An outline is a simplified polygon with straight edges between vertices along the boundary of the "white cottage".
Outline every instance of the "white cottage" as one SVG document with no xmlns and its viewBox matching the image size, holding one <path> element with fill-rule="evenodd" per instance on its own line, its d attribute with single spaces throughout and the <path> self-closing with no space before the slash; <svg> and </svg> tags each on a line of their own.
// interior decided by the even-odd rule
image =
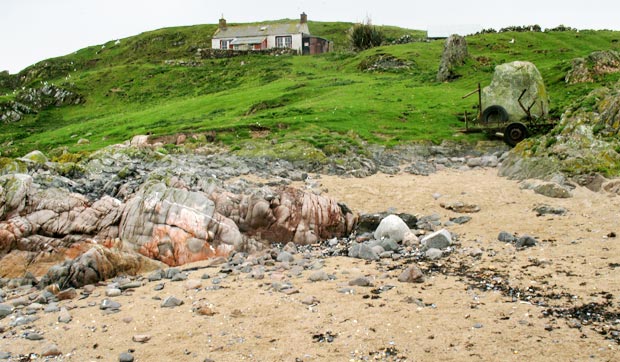
<svg viewBox="0 0 620 362">
<path fill-rule="evenodd" d="M 329 51 L 332 43 L 320 37 L 311 36 L 308 26 L 306 14 L 302 12 L 299 23 L 281 23 L 273 24 L 228 26 L 224 18 L 220 19 L 218 28 L 212 38 L 212 49 L 240 50 L 261 50 L 273 48 L 289 48 L 295 50 L 300 54 L 316 54 Z"/>
</svg>

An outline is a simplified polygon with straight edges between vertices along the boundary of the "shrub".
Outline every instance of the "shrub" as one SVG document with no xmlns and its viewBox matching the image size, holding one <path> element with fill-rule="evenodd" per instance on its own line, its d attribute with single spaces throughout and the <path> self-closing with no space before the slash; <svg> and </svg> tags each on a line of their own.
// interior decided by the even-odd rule
<svg viewBox="0 0 620 362">
<path fill-rule="evenodd" d="M 354 25 L 351 29 L 349 34 L 349 38 L 351 46 L 355 51 L 362 51 L 373 47 L 380 46 L 384 39 L 384 35 L 382 31 L 377 27 L 372 25 L 370 20 L 368 19 L 363 23 L 359 23 Z"/>
</svg>

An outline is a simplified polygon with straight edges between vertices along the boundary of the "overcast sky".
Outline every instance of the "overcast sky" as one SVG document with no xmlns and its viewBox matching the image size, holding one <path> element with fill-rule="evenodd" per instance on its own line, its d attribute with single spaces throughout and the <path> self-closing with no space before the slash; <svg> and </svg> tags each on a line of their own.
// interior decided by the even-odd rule
<svg viewBox="0 0 620 362">
<path fill-rule="evenodd" d="M 554 27 L 561 24 L 581 29 L 611 29 L 620 30 L 620 0 L 565 0 L 561 1 L 531 0 L 504 1 L 498 0 L 262 0 L 255 1 L 226 0 L 0 0 L 0 70 L 8 70 L 13 73 L 41 60 L 70 53 L 82 48 L 164 27 L 210 23 L 216 23 L 222 14 L 230 22 L 249 22 L 287 18 L 297 18 L 301 12 L 307 12 L 309 20 L 359 22 L 369 17 L 375 25 L 392 25 L 421 30 L 448 25 L 475 25 L 485 28 L 499 28 L 512 25 L 527 25 L 538 24 L 544 28 Z"/>
</svg>

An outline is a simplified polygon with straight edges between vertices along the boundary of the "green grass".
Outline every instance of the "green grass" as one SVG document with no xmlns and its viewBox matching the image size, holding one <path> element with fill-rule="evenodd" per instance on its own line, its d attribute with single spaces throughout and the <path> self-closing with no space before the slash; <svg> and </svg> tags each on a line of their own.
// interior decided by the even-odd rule
<svg viewBox="0 0 620 362">
<path fill-rule="evenodd" d="M 22 74 L 32 86 L 48 81 L 85 95 L 86 102 L 81 105 L 45 110 L 18 123 L 0 125 L 0 154 L 15 156 L 37 149 L 46 152 L 65 146 L 72 152 L 89 151 L 127 140 L 137 134 L 163 135 L 216 131 L 216 140 L 232 146 L 257 141 L 255 131 L 263 131 L 260 140 L 281 143 L 302 142 L 322 150 L 326 155 L 346 152 L 366 142 L 390 146 L 419 141 L 440 142 L 444 140 L 476 141 L 480 135 L 464 135 L 457 132 L 463 125 L 459 120 L 460 113 L 474 111 L 474 97 L 463 100 L 462 96 L 473 90 L 479 82 L 484 86 L 490 83 L 495 65 L 516 60 L 532 61 L 542 73 L 551 98 L 552 114 L 556 117 L 576 99 L 596 87 L 617 80 L 618 76 L 609 76 L 594 84 L 565 85 L 564 78 L 573 58 L 585 56 L 595 50 L 618 49 L 619 32 L 592 31 L 557 33 L 506 33 L 471 36 L 467 38 L 472 59 L 456 72 L 463 76 L 451 83 L 436 83 L 435 79 L 444 41 L 419 42 L 379 47 L 358 54 L 347 52 L 347 31 L 352 24 L 309 22 L 312 33 L 333 40 L 339 52 L 315 56 L 284 56 L 276 57 L 252 55 L 227 59 L 201 60 L 202 66 L 190 67 L 166 65 L 165 59 L 194 60 L 195 48 L 210 47 L 210 37 L 216 26 L 208 25 L 162 29 L 125 39 L 83 49 L 67 56 L 43 61 L 25 70 Z M 387 54 L 411 64 L 409 69 L 387 72 L 367 72 L 359 69 L 360 63 L 378 54 Z M 423 32 L 384 26 L 387 37 L 393 40 L 406 33 L 419 38 Z M 87 138 L 91 143 L 78 145 L 80 138 Z"/>
</svg>

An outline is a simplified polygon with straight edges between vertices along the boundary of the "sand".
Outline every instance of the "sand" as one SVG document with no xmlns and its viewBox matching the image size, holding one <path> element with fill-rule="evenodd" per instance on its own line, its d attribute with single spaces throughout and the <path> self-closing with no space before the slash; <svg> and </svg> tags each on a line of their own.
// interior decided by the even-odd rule
<svg viewBox="0 0 620 362">
<path fill-rule="evenodd" d="M 41 353 L 52 343 L 64 354 L 56 360 L 73 361 L 118 361 L 120 353 L 131 350 L 136 361 L 360 361 L 364 360 L 409 361 L 611 361 L 620 359 L 619 344 L 599 332 L 605 328 L 620 329 L 612 324 L 620 311 L 620 237 L 612 237 L 620 232 L 620 197 L 576 187 L 570 199 L 551 199 L 520 188 L 517 182 L 498 177 L 495 169 L 465 171 L 445 170 L 429 176 L 377 175 L 362 179 L 321 176 L 319 180 L 327 193 L 359 212 L 376 212 L 390 209 L 422 216 L 437 213 L 444 222 L 461 215 L 443 208 L 439 204 L 458 201 L 479 205 L 482 211 L 470 214 L 472 221 L 447 228 L 458 237 L 454 252 L 440 260 L 419 262 L 426 275 L 425 283 L 401 283 L 397 279 L 407 262 L 384 259 L 376 263 L 345 257 L 326 257 L 322 269 L 335 279 L 316 282 L 307 280 L 314 270 L 305 270 L 298 275 L 284 268 L 268 269 L 263 280 L 250 279 L 243 273 L 218 278 L 220 268 L 205 261 L 181 267 L 192 268 L 188 280 L 201 282 L 198 289 L 186 289 L 188 281 L 143 282 L 143 286 L 111 298 L 122 305 L 118 313 L 106 314 L 98 307 L 105 297 L 106 283 L 100 284 L 88 297 L 59 302 L 73 317 L 69 323 L 58 323 L 58 313 L 37 312 L 38 320 L 23 326 L 9 328 L 10 316 L 1 321 L 0 351 L 10 352 L 14 356 Z M 597 324 L 544 315 L 547 310 L 558 311 L 591 303 L 604 304 L 608 319 Z M 500 231 L 537 237 L 539 245 L 522 250 L 496 240 Z M 533 209 L 538 204 L 565 207 L 569 212 L 563 216 L 537 216 Z M 299 293 L 287 294 L 271 289 L 272 282 L 290 282 Z M 373 287 L 348 286 L 349 280 L 364 275 L 372 280 Z M 161 308 L 162 301 L 172 295 L 185 302 L 176 308 Z M 44 340 L 31 341 L 21 337 L 27 330 L 42 333 Z M 131 340 L 137 335 L 148 335 L 151 339 L 142 343 Z M 199 307 L 213 315 L 202 315 L 192 310 Z M 158 283 L 166 283 L 162 291 L 153 290 Z M 353 293 L 341 293 L 342 288 L 351 288 Z M 314 296 L 316 303 L 305 304 Z M 200 279 L 206 272 L 211 279 Z"/>
</svg>

